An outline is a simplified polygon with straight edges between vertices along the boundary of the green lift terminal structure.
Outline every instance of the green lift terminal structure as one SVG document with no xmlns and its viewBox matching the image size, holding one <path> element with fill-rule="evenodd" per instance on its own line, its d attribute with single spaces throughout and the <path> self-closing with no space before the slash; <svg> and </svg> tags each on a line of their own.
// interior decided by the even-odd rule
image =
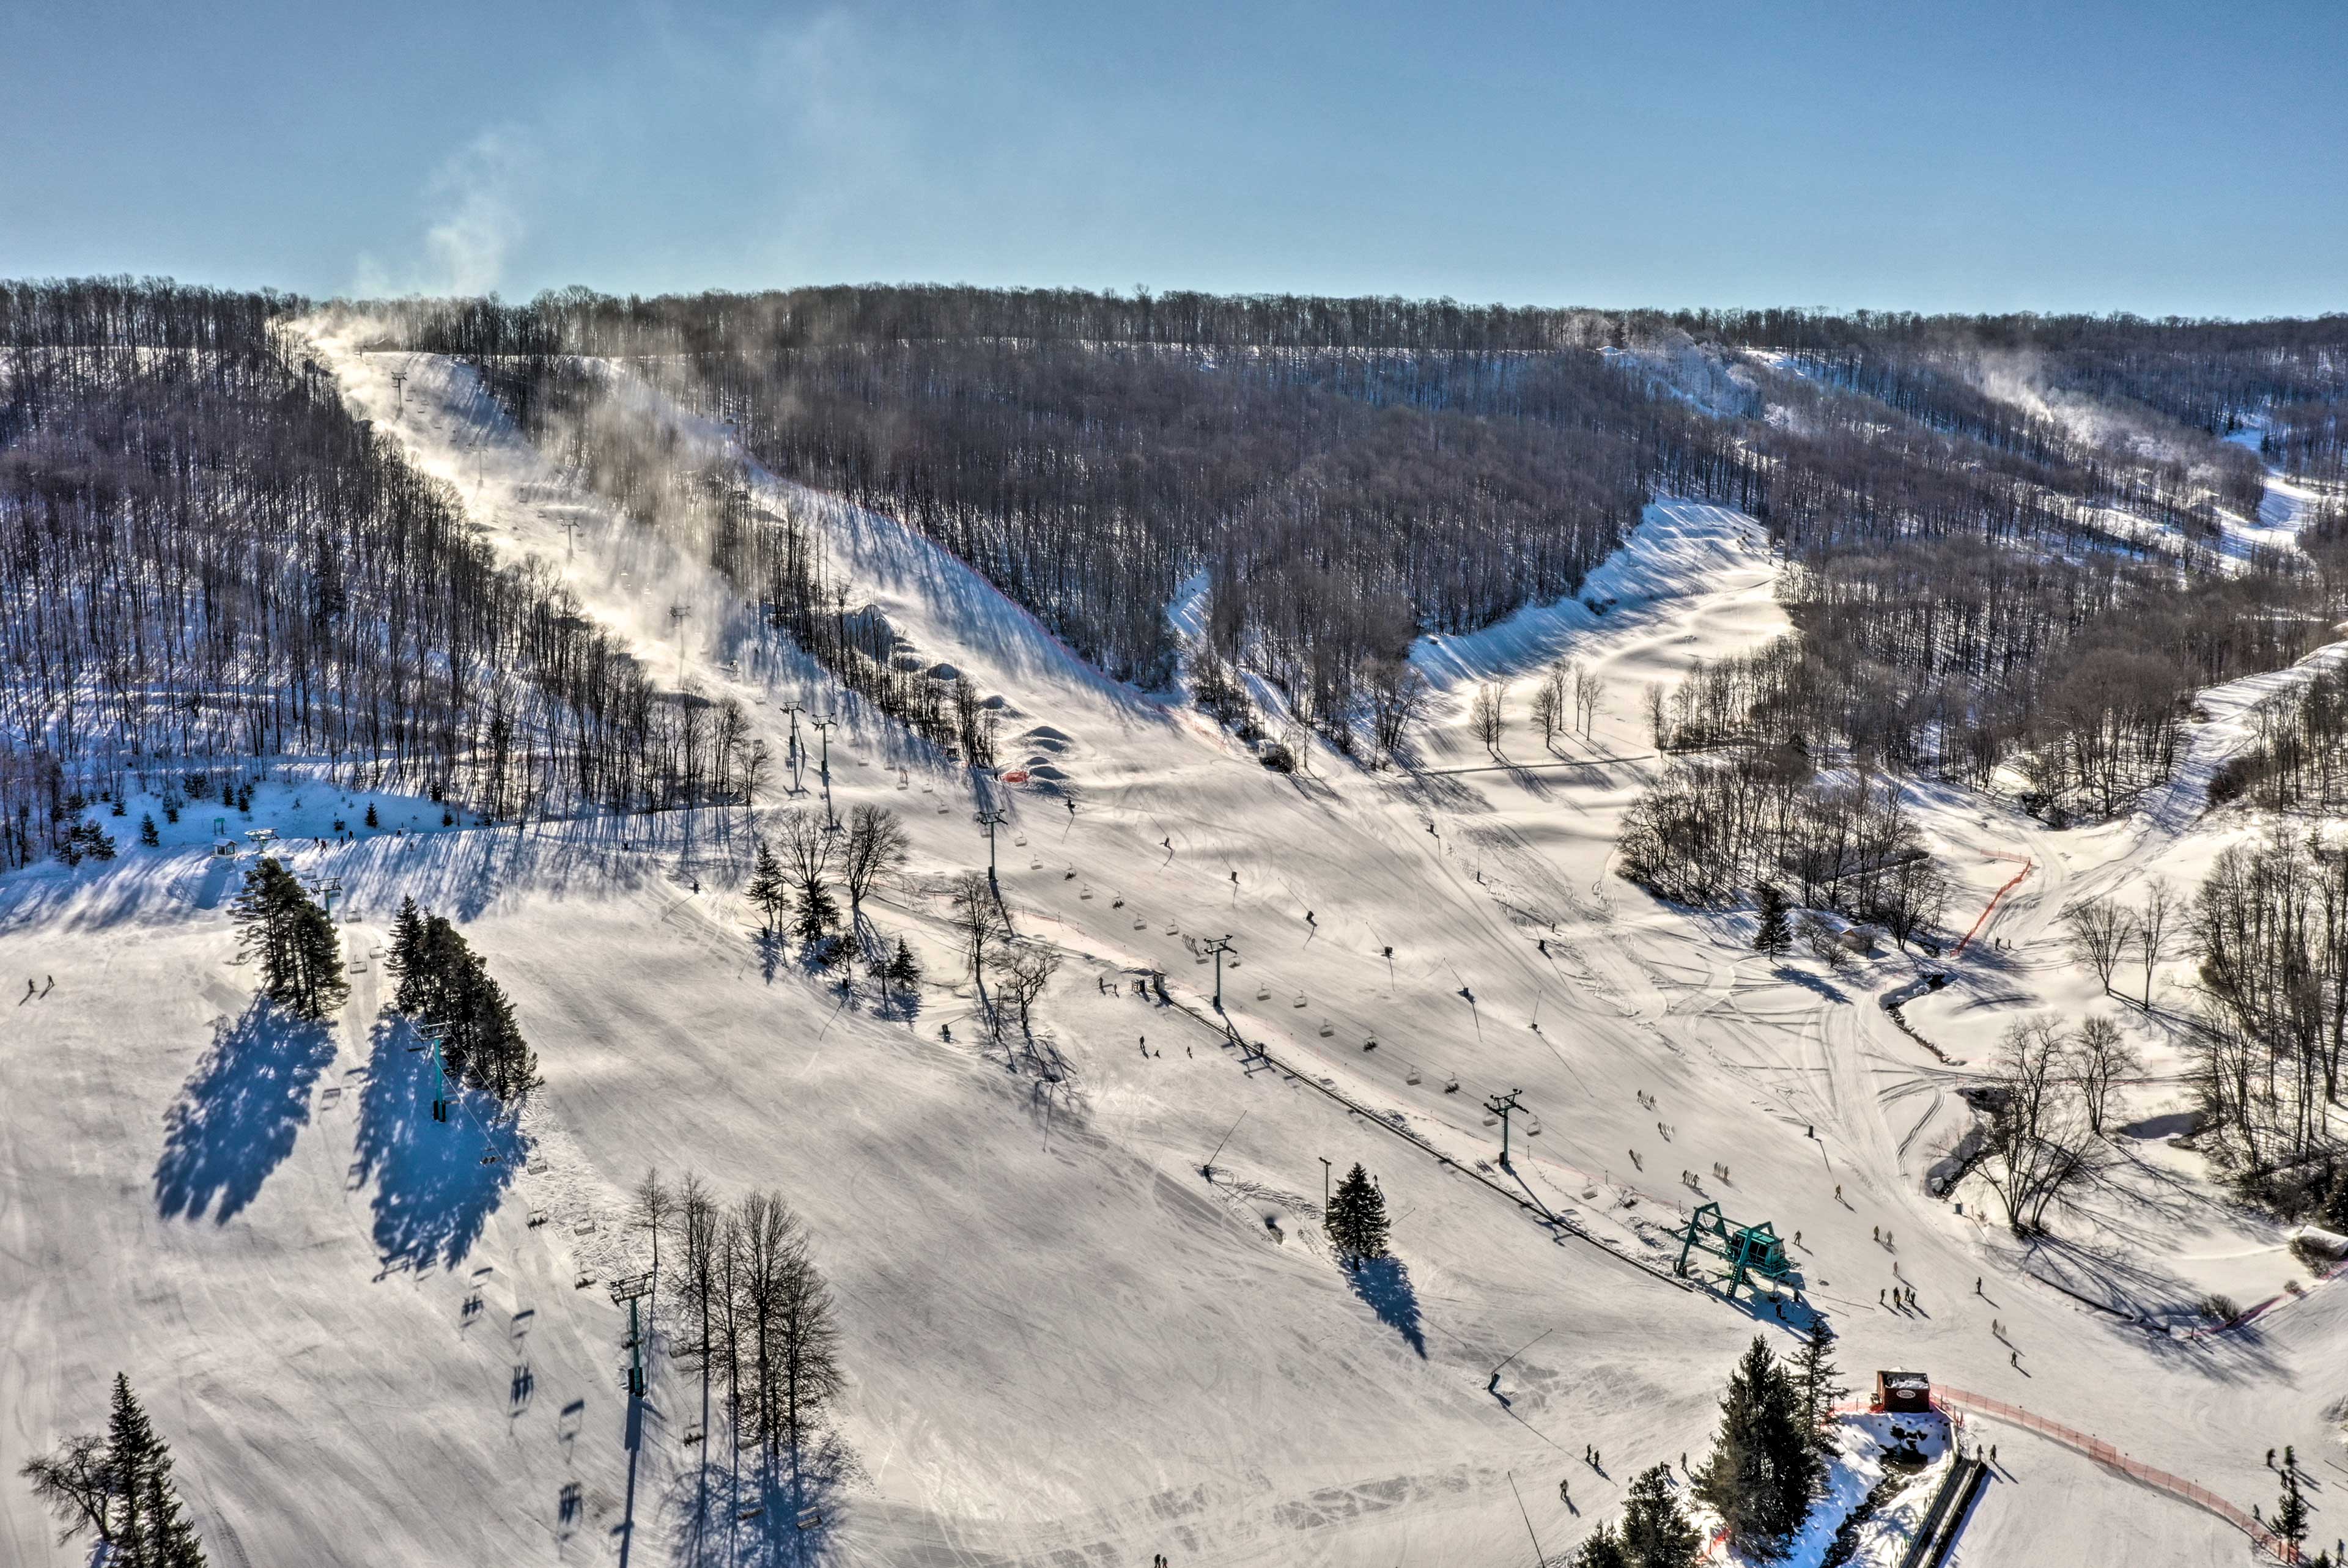
<svg viewBox="0 0 2348 1568">
<path fill-rule="evenodd" d="M 1707 1202 L 1696 1208 L 1684 1225 L 1672 1233 L 1684 1243 L 1674 1271 L 1683 1277 L 1690 1274 L 1691 1259 L 1700 1253 L 1717 1261 L 1715 1270 L 1725 1278 L 1727 1299 L 1734 1300 L 1740 1286 L 1757 1291 L 1762 1284 L 1799 1291 L 1803 1281 L 1786 1253 L 1784 1243 L 1768 1222 L 1747 1225 L 1729 1220 L 1716 1203 Z"/>
</svg>

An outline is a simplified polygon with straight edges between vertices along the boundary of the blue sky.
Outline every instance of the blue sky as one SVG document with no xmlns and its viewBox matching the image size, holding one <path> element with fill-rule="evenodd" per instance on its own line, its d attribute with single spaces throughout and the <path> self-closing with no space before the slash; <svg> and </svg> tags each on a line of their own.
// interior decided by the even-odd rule
<svg viewBox="0 0 2348 1568">
<path fill-rule="evenodd" d="M 511 298 L 573 282 L 624 292 L 882 280 L 1398 293 L 1531 303 L 1818 305 L 2249 315 L 2348 309 L 2348 5 L 2332 0 L 2232 4 L 1706 3 L 1363 5 L 964 3 L 852 5 L 412 2 L 396 6 L 86 3 L 15 9 L 0 52 L 0 276 L 121 271 L 314 292 L 498 290 Z"/>
</svg>

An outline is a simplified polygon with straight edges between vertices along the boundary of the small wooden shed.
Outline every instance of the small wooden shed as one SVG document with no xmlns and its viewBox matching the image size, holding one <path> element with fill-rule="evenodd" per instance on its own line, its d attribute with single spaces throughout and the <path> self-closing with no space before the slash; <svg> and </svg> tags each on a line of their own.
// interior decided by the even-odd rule
<svg viewBox="0 0 2348 1568">
<path fill-rule="evenodd" d="M 1931 1409 L 1929 1378 L 1923 1373 L 1894 1370 L 1878 1370 L 1871 1409 L 1887 1413 L 1921 1414 Z"/>
</svg>

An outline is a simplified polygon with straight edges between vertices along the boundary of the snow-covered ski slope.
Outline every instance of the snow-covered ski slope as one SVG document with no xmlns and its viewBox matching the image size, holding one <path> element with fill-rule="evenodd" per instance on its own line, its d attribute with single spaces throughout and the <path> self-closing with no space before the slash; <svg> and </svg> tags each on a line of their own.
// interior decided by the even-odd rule
<svg viewBox="0 0 2348 1568">
<path fill-rule="evenodd" d="M 826 547 L 919 650 L 1004 699 L 1004 758 L 1054 786 L 1010 789 L 997 856 L 1016 926 L 1065 953 L 1031 1051 L 985 1044 L 947 931 L 942 879 L 987 862 L 969 779 L 835 692 L 694 558 L 565 488 L 453 364 L 321 345 L 359 409 L 455 485 L 501 549 L 561 563 L 589 611 L 710 693 L 739 695 L 780 754 L 792 702 L 839 712 L 832 793 L 904 813 L 915 873 L 870 914 L 921 948 L 932 981 L 911 1024 L 763 955 L 742 887 L 759 821 L 788 805 L 404 835 L 294 851 L 297 866 L 342 877 L 356 972 L 349 1008 L 315 1037 L 264 1027 L 225 919 L 231 871 L 188 846 L 0 881 L 0 1006 L 23 975 L 57 982 L 0 1020 L 0 1469 L 102 1415 L 104 1379 L 127 1369 L 168 1439 L 217 1563 L 367 1564 L 686 1563 L 678 1507 L 700 1447 L 698 1379 L 656 1356 L 653 1397 L 632 1423 L 610 1276 L 645 1259 L 622 1196 L 648 1165 L 696 1170 L 725 1196 L 771 1188 L 802 1212 L 838 1292 L 851 1381 L 840 1425 L 864 1471 L 793 1544 L 854 1564 L 1499 1564 L 1570 1550 L 1643 1466 L 1705 1450 L 1728 1364 L 1756 1329 L 1790 1348 L 1785 1327 L 1662 1279 L 1688 1172 L 1736 1218 L 1774 1220 L 1840 1335 L 1845 1372 L 1916 1368 L 2093 1432 L 2247 1503 L 2272 1498 L 2263 1449 L 2288 1441 L 2325 1475 L 2348 1294 L 2321 1286 L 2238 1335 L 2157 1337 L 2044 1283 L 2181 1312 L 2203 1288 L 2263 1296 L 2281 1241 L 2230 1212 L 2152 1136 L 2063 1256 L 2033 1255 L 1921 1189 L 1922 1172 L 1963 1122 L 1944 1068 L 1873 1005 L 1919 967 L 1891 955 L 1844 977 L 1744 951 L 1745 923 L 1662 907 L 1608 869 L 1621 813 L 1656 765 L 1637 712 L 1640 688 L 1785 630 L 1760 530 L 1718 507 L 1660 505 L 1582 597 L 1419 651 L 1438 699 L 1418 771 L 1374 776 L 1322 753 L 1308 777 L 1276 777 L 1190 711 L 1103 681 L 963 566 L 885 519 L 821 505 Z M 2065 897 L 2198 865 L 2226 835 L 2180 797 L 2109 828 L 2060 835 L 1956 792 L 1918 791 L 1941 855 L 1979 901 L 2030 856 L 2038 866 L 1912 1023 L 1955 1058 L 1977 1056 L 2018 1010 L 2086 1000 L 2054 933 Z M 511 992 L 548 1079 L 519 1132 L 425 1114 L 427 1066 L 380 1017 L 384 924 L 405 894 L 457 917 Z M 2204 1563 L 2240 1556 L 2240 1534 L 2051 1446 L 1984 1431 L 2006 1458 L 1956 1559 L 1988 1565 Z M 1379 1176 L 1403 1272 L 1355 1287 L 1317 1231 L 1323 1160 Z M 1594 730 L 1544 750 L 1526 714 L 1539 662 L 1579 657 L 1608 682 Z M 0 1489 L 0 1561 L 77 1562 L 14 1481 Z M 1229 1015 L 1292 1074 L 1226 1044 L 1196 944 L 1230 935 Z M 1508 683 L 1510 726 L 1496 757 L 1468 738 L 1467 700 L 1483 680 Z M 1512 1089 L 1540 1126 L 1503 1171 L 1483 1101 Z M 2132 1126 L 2183 1105 L 2171 1050 L 2128 1099 Z M 1878 1307 L 1896 1262 L 1922 1310 Z M 1158 969 L 1175 1005 L 1134 994 Z"/>
</svg>

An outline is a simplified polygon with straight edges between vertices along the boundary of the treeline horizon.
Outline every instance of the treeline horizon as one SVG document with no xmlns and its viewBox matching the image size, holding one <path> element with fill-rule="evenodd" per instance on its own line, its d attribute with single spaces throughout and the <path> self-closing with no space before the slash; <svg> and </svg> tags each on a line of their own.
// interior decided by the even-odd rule
<svg viewBox="0 0 2348 1568">
<path fill-rule="evenodd" d="M 944 705 L 808 545 L 809 518 L 756 507 L 739 472 L 682 456 L 670 431 L 632 429 L 616 378 L 637 376 L 781 477 L 905 521 L 959 556 L 1105 672 L 1151 690 L 1171 685 L 1181 650 L 1169 611 L 1195 589 L 1212 663 L 1260 674 L 1323 741 L 1375 764 L 1409 746 L 1391 716 L 1412 645 L 1572 595 L 1661 496 L 1720 502 L 1759 518 L 1783 557 L 1792 639 L 1705 676 L 1672 704 L 1670 745 L 1777 744 L 1979 783 L 2017 761 L 2062 810 L 2102 812 L 2167 771 L 2189 691 L 2301 655 L 2348 604 L 2348 503 L 2339 500 L 2348 315 L 2243 322 L 2128 316 L 1519 308 L 1397 299 L 954 287 L 829 287 L 622 299 L 572 288 L 513 305 L 490 298 L 331 304 L 380 323 L 375 347 L 445 354 L 471 364 L 526 434 L 640 527 L 677 528 L 815 659 L 948 753 L 983 758 L 987 740 L 970 700 Z M 756 777 L 738 720 L 654 686 L 541 569 L 496 568 L 466 527 L 461 506 L 354 416 L 292 327 L 312 301 L 117 278 L 0 285 L 0 639 L 12 668 L 0 699 L 0 839 L 10 860 L 43 852 L 66 796 L 118 792 L 124 759 L 285 752 L 376 758 L 499 815 L 566 800 L 634 806 L 728 797 Z M 2320 488 L 2305 548 L 2227 566 L 2219 534 L 2265 499 L 2261 456 Z M 1255 715 L 1225 702 L 1216 715 L 1254 742 Z"/>
</svg>

